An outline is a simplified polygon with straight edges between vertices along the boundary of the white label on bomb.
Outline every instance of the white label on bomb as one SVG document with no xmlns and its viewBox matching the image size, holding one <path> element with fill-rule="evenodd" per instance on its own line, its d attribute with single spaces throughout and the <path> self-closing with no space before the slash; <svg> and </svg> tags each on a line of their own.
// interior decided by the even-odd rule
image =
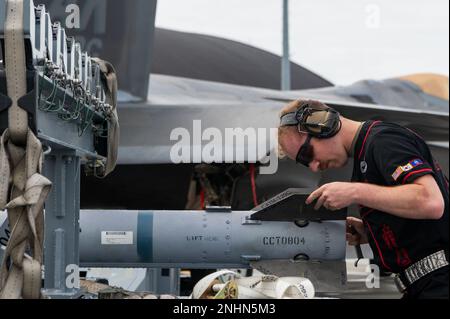
<svg viewBox="0 0 450 319">
<path fill-rule="evenodd" d="M 103 231 L 101 235 L 101 244 L 104 245 L 133 245 L 133 232 L 131 231 Z"/>
</svg>

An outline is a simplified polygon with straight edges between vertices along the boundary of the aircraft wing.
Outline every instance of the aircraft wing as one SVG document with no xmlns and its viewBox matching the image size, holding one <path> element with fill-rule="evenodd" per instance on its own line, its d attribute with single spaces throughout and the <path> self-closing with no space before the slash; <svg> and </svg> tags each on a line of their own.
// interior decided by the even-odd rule
<svg viewBox="0 0 450 319">
<path fill-rule="evenodd" d="M 121 121 L 121 146 L 119 152 L 119 164 L 154 164 L 171 163 L 170 152 L 176 141 L 169 139 L 176 128 L 182 128 L 187 130 L 192 143 L 195 144 L 193 122 L 200 120 L 202 133 L 208 128 L 216 128 L 225 136 L 225 128 L 252 128 L 269 129 L 278 127 L 278 115 L 282 107 L 288 102 L 299 98 L 318 99 L 340 111 L 343 115 L 356 120 L 364 120 L 377 119 L 394 122 L 411 128 L 438 147 L 448 147 L 448 101 L 440 101 L 442 106 L 431 106 L 414 104 L 410 106 L 380 105 L 359 102 L 354 98 L 340 94 L 323 93 L 321 89 L 313 90 L 282 92 L 276 90 L 256 88 L 153 74 L 149 92 L 149 101 L 145 103 L 120 103 L 119 114 Z M 223 139 L 216 146 L 225 148 L 234 146 Z M 268 135 L 257 142 L 265 145 L 269 144 Z M 211 142 L 203 139 L 200 143 L 202 147 Z M 256 141 L 248 140 L 244 148 Z M 254 159 L 244 157 L 245 161 Z"/>
</svg>

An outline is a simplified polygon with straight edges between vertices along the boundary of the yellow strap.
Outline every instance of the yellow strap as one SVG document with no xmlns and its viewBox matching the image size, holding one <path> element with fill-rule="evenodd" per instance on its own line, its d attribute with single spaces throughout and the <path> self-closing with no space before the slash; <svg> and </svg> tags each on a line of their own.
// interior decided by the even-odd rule
<svg viewBox="0 0 450 319">
<path fill-rule="evenodd" d="M 205 277 L 198 282 L 194 287 L 191 299 L 311 299 L 315 297 L 315 290 L 313 285 L 310 280 L 302 277 L 280 277 L 269 275 L 246 277 L 240 277 L 237 273 L 227 270 L 221 270 Z M 225 277 L 229 277 L 223 281 L 219 279 Z"/>
</svg>

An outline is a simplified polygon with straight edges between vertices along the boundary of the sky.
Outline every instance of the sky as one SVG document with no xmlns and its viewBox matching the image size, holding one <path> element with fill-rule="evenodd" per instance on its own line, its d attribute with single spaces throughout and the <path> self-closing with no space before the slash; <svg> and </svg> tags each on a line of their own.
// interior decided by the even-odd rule
<svg viewBox="0 0 450 319">
<path fill-rule="evenodd" d="M 362 79 L 381 79 L 416 73 L 429 72 L 449 75 L 449 0 L 290 0 L 289 5 L 291 60 L 313 71 L 336 84 L 347 85 Z M 282 0 L 158 0 L 156 26 L 173 30 L 206 34 L 242 42 L 265 50 L 280 55 L 282 51 Z"/>
</svg>

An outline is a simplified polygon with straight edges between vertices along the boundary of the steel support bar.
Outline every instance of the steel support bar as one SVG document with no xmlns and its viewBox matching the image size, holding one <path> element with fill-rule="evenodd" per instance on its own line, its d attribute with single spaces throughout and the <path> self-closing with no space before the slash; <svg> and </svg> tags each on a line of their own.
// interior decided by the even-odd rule
<svg viewBox="0 0 450 319">
<path fill-rule="evenodd" d="M 78 269 L 79 261 L 79 235 L 80 229 L 79 225 L 80 171 L 80 158 L 76 155 L 75 151 L 60 151 L 58 150 L 45 157 L 44 173 L 53 183 L 53 189 L 46 203 L 45 220 L 45 239 L 44 248 L 45 275 L 44 286 L 45 290 L 44 294 L 50 297 L 57 298 L 74 298 L 78 296 L 80 292 L 79 273 Z"/>
</svg>

